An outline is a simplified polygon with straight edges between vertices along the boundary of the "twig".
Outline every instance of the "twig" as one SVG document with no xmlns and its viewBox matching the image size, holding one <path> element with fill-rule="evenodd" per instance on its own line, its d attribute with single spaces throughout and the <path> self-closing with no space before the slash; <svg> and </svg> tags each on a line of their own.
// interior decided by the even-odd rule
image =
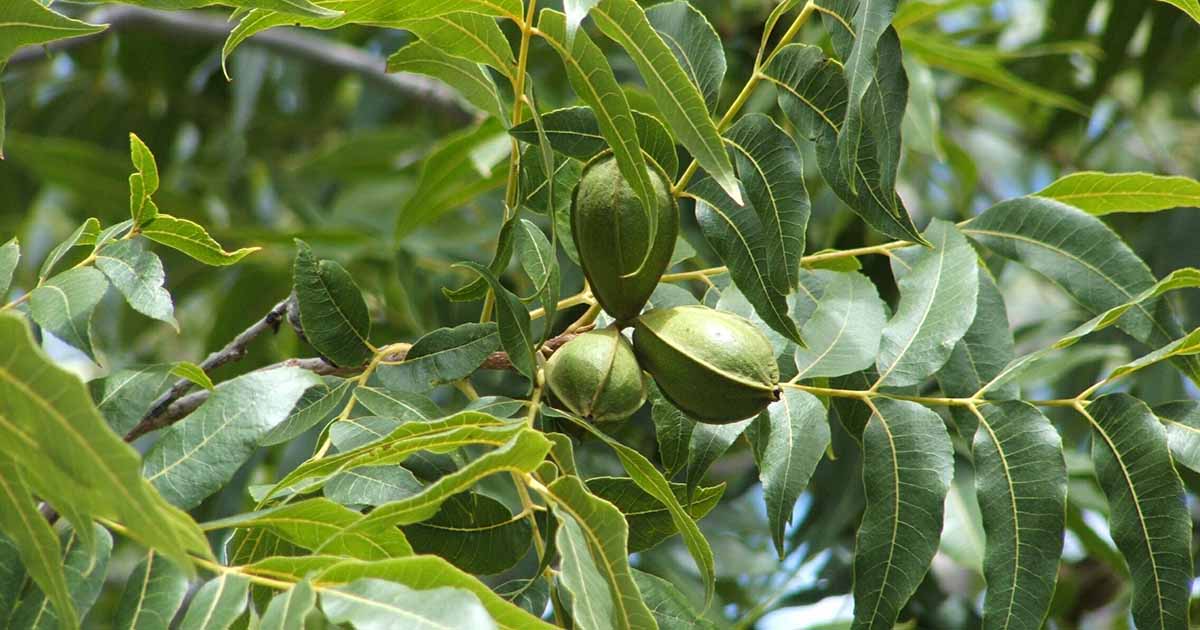
<svg viewBox="0 0 1200 630">
<path fill-rule="evenodd" d="M 251 342 L 268 330 L 276 332 L 286 315 L 290 298 L 277 303 L 266 315 L 239 334 L 222 349 L 211 354 L 198 366 L 207 373 L 226 364 L 239 360 L 244 357 Z M 195 384 L 188 379 L 178 379 L 169 390 L 158 398 L 135 427 L 126 434 L 125 441 L 130 442 L 148 432 L 167 425 L 161 423 L 174 403 L 180 400 Z"/>
<path fill-rule="evenodd" d="M 258 34 L 246 40 L 245 44 L 262 47 L 275 52 L 313 62 L 336 70 L 357 74 L 383 88 L 430 105 L 465 122 L 473 117 L 464 109 L 453 92 L 440 83 L 421 75 L 403 72 L 387 74 L 385 60 L 355 47 L 294 28 L 275 28 Z M 102 41 L 107 33 L 138 29 L 164 33 L 173 38 L 179 36 L 223 42 L 236 24 L 222 14 L 199 12 L 168 12 L 132 6 L 111 6 L 97 9 L 82 16 L 83 21 L 108 25 L 108 30 L 96 34 L 63 40 L 44 46 L 31 46 L 18 49 L 8 62 L 10 69 L 47 58 L 45 51 L 62 51 Z"/>
</svg>

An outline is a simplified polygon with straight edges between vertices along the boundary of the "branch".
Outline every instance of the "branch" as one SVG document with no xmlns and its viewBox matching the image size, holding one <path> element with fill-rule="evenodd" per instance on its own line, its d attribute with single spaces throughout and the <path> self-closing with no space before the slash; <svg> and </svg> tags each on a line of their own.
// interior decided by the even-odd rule
<svg viewBox="0 0 1200 630">
<path fill-rule="evenodd" d="M 465 109 L 454 92 L 441 83 L 422 75 L 411 73 L 385 73 L 386 60 L 355 47 L 309 33 L 297 28 L 275 28 L 250 37 L 245 43 L 315 63 L 339 71 L 357 74 L 377 85 L 398 95 L 420 101 L 464 122 L 469 121 L 474 116 Z M 132 6 L 110 6 L 97 9 L 81 17 L 85 22 L 109 25 L 107 30 L 96 34 L 63 40 L 44 46 L 28 46 L 17 50 L 6 65 L 10 68 L 46 59 L 45 51 L 64 51 L 101 41 L 108 32 L 140 30 L 163 33 L 171 38 L 179 36 L 223 42 L 236 24 L 220 14 L 199 12 L 168 12 Z"/>
<path fill-rule="evenodd" d="M 199 366 L 207 373 L 223 365 L 239 360 L 245 356 L 249 344 L 266 331 L 277 332 L 279 324 L 285 318 L 291 297 L 277 303 L 264 317 L 257 321 L 237 336 L 220 350 L 210 354 Z M 131 442 L 141 435 L 166 425 L 160 422 L 165 418 L 169 408 L 193 387 L 194 383 L 186 379 L 178 379 L 169 390 L 158 398 L 135 427 L 128 432 L 124 438 L 126 442 Z M 177 417 L 182 418 L 186 413 Z"/>
</svg>

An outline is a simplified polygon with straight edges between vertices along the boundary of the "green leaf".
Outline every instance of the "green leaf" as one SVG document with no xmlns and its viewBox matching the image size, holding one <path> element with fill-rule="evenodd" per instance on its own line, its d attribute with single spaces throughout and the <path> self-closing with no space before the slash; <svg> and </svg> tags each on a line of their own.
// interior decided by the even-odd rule
<svg viewBox="0 0 1200 630">
<path fill-rule="evenodd" d="M 452 328 L 441 328 L 424 335 L 413 344 L 402 362 L 395 364 L 382 364 L 377 371 L 380 380 L 388 387 L 395 390 L 422 392 L 469 376 L 494 352 L 500 348 L 500 342 L 497 326 L 492 322 L 463 324 Z"/>
<path fill-rule="evenodd" d="M 720 425 L 697 422 L 693 425 L 688 446 L 688 458 L 684 473 L 684 479 L 689 489 L 689 495 L 698 487 L 709 467 L 724 454 L 751 424 L 754 420 L 748 419 L 742 421 Z"/>
<path fill-rule="evenodd" d="M 286 419 L 273 427 L 259 439 L 259 446 L 269 446 L 287 442 L 299 436 L 321 422 L 331 420 L 336 412 L 344 407 L 354 387 L 353 381 L 334 377 L 324 377 L 324 387 L 319 386 L 308 389 L 296 404 Z"/>
<path fill-rule="evenodd" d="M 892 628 L 899 612 L 921 583 L 937 550 L 941 531 L 944 501 L 952 478 L 953 449 L 942 420 L 936 413 L 915 403 L 888 399 L 876 399 L 875 409 L 863 433 L 863 477 L 866 494 L 866 508 L 856 536 L 853 591 L 856 628 Z"/>
<path fill-rule="evenodd" d="M 710 112 L 715 112 L 719 102 L 719 93 L 726 69 L 724 48 L 715 30 L 702 13 L 690 4 L 682 0 L 677 0 L 652 6 L 646 10 L 647 19 L 669 48 L 692 82 L 702 94 Z"/>
<path fill-rule="evenodd" d="M 250 582 L 248 578 L 234 573 L 223 573 L 201 586 L 189 604 L 187 612 L 179 626 L 180 630 L 224 630 L 231 627 L 246 608 Z"/>
<path fill-rule="evenodd" d="M 375 578 L 404 585 L 418 591 L 439 588 L 450 588 L 468 591 L 477 597 L 497 625 L 504 630 L 548 630 L 553 627 L 501 598 L 476 578 L 463 572 L 437 556 L 414 556 L 410 557 L 373 562 L 353 561 L 341 562 L 323 571 L 317 578 L 321 583 L 328 584 L 348 583 L 363 578 Z"/>
<path fill-rule="evenodd" d="M 1052 348 L 1059 349 L 1073 345 L 1087 335 L 1116 324 L 1127 311 L 1167 293 L 1179 289 L 1200 287 L 1200 269 L 1186 267 L 1175 270 L 1125 303 L 1111 308 L 1103 312 L 1069 332 L 1053 344 Z"/>
<path fill-rule="evenodd" d="M 781 560 L 785 557 L 785 533 L 795 505 L 830 443 L 830 434 L 826 409 L 816 397 L 804 391 L 790 388 L 784 390 L 782 398 L 769 406 L 766 412 L 759 415 L 746 430 L 753 448 L 762 484 L 768 522 L 775 547 Z"/>
<path fill-rule="evenodd" d="M 61 571 L 65 574 L 66 583 L 76 616 L 83 618 L 99 596 L 105 581 L 113 544 L 112 538 L 108 531 L 98 525 L 87 525 L 93 529 L 91 543 L 84 542 L 84 537 L 71 528 L 62 535 L 63 556 L 58 560 Z M 37 588 L 31 592 L 27 592 L 8 621 L 9 627 L 36 630 L 53 630 L 60 627 L 56 607 L 51 608 L 44 594 Z"/>
<path fill-rule="evenodd" d="M 1091 450 L 1097 477 L 1109 502 L 1111 535 L 1128 564 L 1133 586 L 1131 610 L 1138 628 L 1188 628 L 1188 600 L 1192 569 L 1190 552 L 1191 526 L 1182 485 L 1174 468 L 1163 427 L 1144 403 L 1126 394 L 1114 394 L 1099 398 L 1087 406 L 1084 414 L 1097 432 Z"/>
<path fill-rule="evenodd" d="M 449 54 L 442 49 L 427 41 L 415 41 L 387 58 L 387 73 L 408 72 L 427 75 L 445 83 L 456 91 L 474 107 L 500 121 L 506 120 L 506 106 L 502 103 L 497 87 L 490 74 L 476 62 Z M 460 40 L 474 48 L 474 44 L 466 40 Z"/>
<path fill-rule="evenodd" d="M 984 405 L 976 415 L 981 429 L 974 436 L 973 453 L 977 494 L 987 540 L 984 562 L 984 575 L 988 586 L 984 603 L 984 628 L 1034 628 L 1043 625 L 1055 590 L 1064 529 L 1067 487 L 1067 471 L 1062 452 L 1062 442 L 1050 421 L 1034 406 L 1018 400 Z"/>
<path fill-rule="evenodd" d="M 8 294 L 15 271 L 20 258 L 20 249 L 18 240 L 14 237 L 0 247 L 0 302 L 5 302 L 4 298 Z"/>
<path fill-rule="evenodd" d="M 684 71 L 673 53 L 649 22 L 643 9 L 633 0 L 603 0 L 589 13 L 603 33 L 616 42 L 630 55 L 671 132 L 728 196 L 739 206 L 743 203 L 741 190 L 718 129 L 709 114 L 703 96 Z"/>
<path fill-rule="evenodd" d="M 652 548 L 679 532 L 670 511 L 663 502 L 642 488 L 637 480 L 629 477 L 594 477 L 586 480 L 587 488 L 592 494 L 613 504 L 625 516 L 629 530 L 628 550 L 631 554 Z M 725 490 L 725 484 L 698 488 L 692 500 L 688 502 L 686 485 L 681 483 L 670 483 L 670 489 L 679 504 L 686 506 L 687 513 L 695 520 L 701 519 L 717 505 Z"/>
<path fill-rule="evenodd" d="M 321 384 L 319 376 L 299 368 L 282 367 L 252 372 L 220 384 L 200 408 L 165 431 L 145 457 L 144 474 L 166 499 L 185 509 L 193 507 L 209 495 L 223 487 L 257 447 L 260 439 L 272 428 L 284 420 L 306 389 Z"/>
<path fill-rule="evenodd" d="M 609 149 L 608 141 L 601 131 L 600 124 L 592 107 L 574 106 L 551 111 L 542 115 L 543 126 L 547 139 L 556 151 L 577 160 L 586 161 Z M 632 115 L 643 154 L 663 168 L 671 179 L 678 172 L 678 157 L 674 141 L 661 121 L 649 114 L 633 110 Z M 538 139 L 535 121 L 529 120 L 510 129 L 510 134 L 523 142 L 534 144 Z"/>
<path fill-rule="evenodd" d="M 671 478 L 687 464 L 688 450 L 695 422 L 683 412 L 670 403 L 658 392 L 657 387 L 653 387 L 651 417 L 654 424 L 660 459 L 667 477 Z"/>
<path fill-rule="evenodd" d="M 199 366 L 193 363 L 185 361 L 175 362 L 169 372 L 173 376 L 185 379 L 194 384 L 210 391 L 216 388 L 208 374 Z"/>
<path fill-rule="evenodd" d="M 321 607 L 329 621 L 335 624 L 350 624 L 358 630 L 384 630 L 401 627 L 417 630 L 440 630 L 457 627 L 487 629 L 494 628 L 495 624 L 477 597 L 469 591 L 445 587 L 427 590 L 414 590 L 403 585 L 378 579 L 364 578 L 343 586 L 321 590 Z"/>
<path fill-rule="evenodd" d="M 327 482 L 324 488 L 325 497 L 344 505 L 358 505 L 377 506 L 414 496 L 422 490 L 423 486 L 409 470 L 398 465 L 385 466 L 361 466 L 339 473 Z"/>
<path fill-rule="evenodd" d="M 134 134 L 130 132 L 130 140 L 131 158 L 136 172 L 129 177 L 130 195 L 130 211 L 134 226 L 140 226 L 155 218 L 158 213 L 158 208 L 151 200 L 151 196 L 156 192 L 159 186 L 159 175 L 154 156 L 146 145 Z"/>
<path fill-rule="evenodd" d="M 188 582 L 185 573 L 173 564 L 150 551 L 129 576 L 116 613 L 114 627 L 121 630 L 163 630 L 167 628 L 182 604 L 188 589 Z"/>
<path fill-rule="evenodd" d="M 578 477 L 563 476 L 550 485 L 548 489 L 555 514 L 560 518 L 556 544 L 562 556 L 561 570 L 563 583 L 572 595 L 572 614 L 581 629 L 602 630 L 609 628 L 624 630 L 652 629 L 657 627 L 652 614 L 643 600 L 631 573 L 627 552 L 628 527 L 622 515 L 613 505 L 590 494 Z"/>
<path fill-rule="evenodd" d="M 273 598 L 263 615 L 260 627 L 264 630 L 289 630 L 304 627 L 305 617 L 316 607 L 316 594 L 312 586 L 308 581 L 304 580 L 297 583 L 291 588 Z"/>
<path fill-rule="evenodd" d="M 897 276 L 901 298 L 896 312 L 884 328 L 876 364 L 881 375 L 878 383 L 889 386 L 908 386 L 918 384 L 936 372 L 945 364 L 958 341 L 962 339 L 974 318 L 977 305 L 978 288 L 977 255 L 963 236 L 951 223 L 934 219 L 924 234 L 934 245 L 932 249 L 922 249 L 909 256 L 893 255 L 893 273 Z"/>
<path fill-rule="evenodd" d="M 653 186 L 644 164 L 638 130 L 624 92 L 615 77 L 602 50 L 584 32 L 576 33 L 572 40 L 568 39 L 566 19 L 562 13 L 545 9 L 540 12 L 538 27 L 544 38 L 558 53 L 562 60 L 572 87 L 581 100 L 590 106 L 596 118 L 601 134 L 608 142 L 621 173 L 630 184 L 648 212 L 653 206 L 655 197 Z"/>
<path fill-rule="evenodd" d="M 254 10 L 267 11 L 277 11 L 292 16 L 333 17 L 341 15 L 341 11 L 335 11 L 306 0 L 222 0 L 221 5 L 236 7 L 239 11 L 236 15 L 244 11 Z M 207 7 L 212 5 L 211 0 L 137 0 L 130 3 L 155 9 L 170 10 L 181 10 Z"/>
<path fill-rule="evenodd" d="M 977 217 L 962 231 L 997 254 L 1021 263 L 1046 277 L 1059 286 L 1088 312 L 1096 314 L 1131 301 L 1136 295 L 1154 286 L 1155 280 L 1145 263 L 1111 230 L 1098 219 L 1062 203 L 1036 197 L 1024 197 L 996 204 Z M 1168 344 L 1182 335 L 1182 330 L 1166 310 L 1157 308 L 1158 299 L 1137 304 L 1115 323 L 1119 328 L 1134 338 L 1153 347 Z M 1200 381 L 1200 359 L 1185 356 L 1176 363 L 1193 380 Z"/>
<path fill-rule="evenodd" d="M 495 574 L 510 568 L 524 557 L 532 541 L 532 532 L 527 515 L 513 515 L 503 503 L 482 494 L 470 492 L 451 497 L 443 503 L 437 514 L 429 520 L 403 527 L 416 553 L 429 554 L 440 556 L 466 572 L 478 575 Z"/>
<path fill-rule="evenodd" d="M 1159 1 L 1168 3 L 1178 8 L 1188 14 L 1196 22 L 1200 23 L 1200 1 L 1196 0 L 1159 0 Z"/>
<path fill-rule="evenodd" d="M 1177 401 L 1155 406 L 1153 412 L 1163 424 L 1170 450 L 1175 462 L 1200 473 L 1200 401 Z"/>
<path fill-rule="evenodd" d="M 486 145 L 501 143 L 506 149 L 510 143 L 504 141 L 504 133 L 499 123 L 494 120 L 489 120 L 477 126 L 450 136 L 435 146 L 422 162 L 418 183 L 400 208 L 393 239 L 399 241 L 417 229 L 434 221 L 448 212 L 471 201 L 481 193 L 498 186 L 505 181 L 506 169 L 494 168 L 500 159 L 508 157 L 507 153 L 493 155 L 496 161 L 485 165 L 489 170 L 482 170 L 472 159 L 473 152 Z"/>
<path fill-rule="evenodd" d="M 488 266 L 489 270 L 497 277 L 501 276 L 508 267 L 513 249 L 513 240 L 514 228 L 519 218 L 515 215 L 503 223 L 497 236 L 497 242 L 493 257 Z M 457 302 L 480 300 L 485 298 L 490 290 L 490 285 L 484 277 L 476 277 L 472 281 L 457 289 L 443 288 L 442 292 L 449 300 Z"/>
<path fill-rule="evenodd" d="M 751 204 L 737 205 L 705 174 L 699 174 L 689 186 L 688 193 L 696 198 L 696 219 L 708 243 L 728 267 L 731 278 L 765 323 L 788 339 L 800 344 L 800 333 L 788 313 L 787 288 L 778 286 L 772 281 L 772 263 L 767 256 L 767 236 L 761 221 Z"/>
<path fill-rule="evenodd" d="M 536 361 L 534 355 L 535 346 L 530 328 L 530 318 L 529 313 L 520 302 L 519 298 L 503 286 L 490 270 L 475 262 L 460 262 L 454 266 L 470 269 L 488 282 L 496 298 L 495 307 L 501 343 L 514 367 L 521 374 L 532 381 L 536 370 Z"/>
<path fill-rule="evenodd" d="M 1177 176 L 1163 176 L 1146 173 L 1123 173 L 1077 172 L 1057 180 L 1034 195 L 1059 201 L 1095 216 L 1125 212 L 1145 213 L 1182 207 L 1200 207 L 1200 182 L 1187 177 Z"/>
<path fill-rule="evenodd" d="M 26 572 L 21 560 L 19 551 L 15 543 L 0 532 L 0 619 L 7 621 L 18 602 L 20 594 L 25 584 L 26 578 Z"/>
<path fill-rule="evenodd" d="M 448 0 L 436 2 L 366 3 L 355 0 L 330 0 L 322 2 L 320 6 L 329 11 L 342 12 L 334 17 L 306 16 L 296 16 L 294 11 L 287 13 L 261 9 L 255 9 L 248 11 L 227 38 L 222 51 L 222 60 L 226 59 L 238 45 L 254 34 L 278 26 L 301 26 L 325 30 L 337 28 L 349 24 L 364 24 L 406 29 L 413 20 L 422 20 L 461 11 L 489 16 L 504 17 L 520 22 L 523 13 L 520 0 Z"/>
<path fill-rule="evenodd" d="M 212 266 L 228 266 L 236 263 L 249 254 L 262 249 L 258 247 L 241 248 L 232 252 L 225 251 L 208 233 L 203 227 L 191 221 L 164 214 L 159 214 L 141 228 L 140 233 L 149 239 L 177 250 L 204 264 Z"/>
<path fill-rule="evenodd" d="M 23 478 L 21 469 L 5 454 L 0 454 L 0 530 L 15 547 L 15 551 L 19 553 L 19 558 L 13 558 L 15 568 L 23 566 L 43 592 L 50 594 L 49 600 L 57 616 L 68 628 L 78 624 L 78 618 L 67 583 L 62 564 L 60 543 L 52 525 L 41 515 L 35 500 Z M 10 612 L 7 608 L 2 608 L 0 617 L 7 624 Z M 24 583 L 23 574 L 19 583 Z"/>
<path fill-rule="evenodd" d="M 650 608 L 659 628 L 663 630 L 715 630 L 713 623 L 703 618 L 686 596 L 679 591 L 673 583 L 635 568 L 632 573 L 645 602 Z"/>
<path fill-rule="evenodd" d="M 44 280 L 49 277 L 54 268 L 71 249 L 77 246 L 93 245 L 100 230 L 100 225 L 98 220 L 94 218 L 89 218 L 65 240 L 54 247 L 43 262 L 39 271 L 39 280 Z"/>
<path fill-rule="evenodd" d="M 363 517 L 360 513 L 326 499 L 318 497 L 287 504 L 277 508 L 207 523 L 205 528 L 212 529 L 233 526 L 244 528 L 265 528 L 290 543 L 317 553 L 367 560 L 375 560 L 412 555 L 413 549 L 402 532 L 396 528 L 382 528 L 371 532 L 353 531 L 348 529 Z"/>
<path fill-rule="evenodd" d="M 378 388 L 361 386 L 356 388 L 355 395 L 356 399 L 376 415 L 389 417 L 401 420 L 429 420 L 442 415 L 437 406 L 425 396 L 410 393 Z"/>
<path fill-rule="evenodd" d="M 154 254 L 144 250 L 140 243 L 130 240 L 121 240 L 105 246 L 96 254 L 95 266 L 105 274 L 133 309 L 151 318 L 171 324 L 178 333 L 179 327 L 173 315 L 173 304 L 170 294 L 164 287 L 165 276 L 160 259 Z"/>
<path fill-rule="evenodd" d="M 816 308 L 801 328 L 801 336 L 808 341 L 809 348 L 797 347 L 794 353 L 798 378 L 835 377 L 862 370 L 872 365 L 878 352 L 881 334 L 886 321 L 885 307 L 874 284 L 867 277 L 855 272 L 838 272 L 825 270 L 801 271 L 801 286 L 816 299 Z"/>
<path fill-rule="evenodd" d="M 92 267 L 81 267 L 58 274 L 31 292 L 30 299 L 30 312 L 34 321 L 51 333 L 95 359 L 95 352 L 91 342 L 90 327 L 91 315 L 109 286 L 103 274 Z"/>
<path fill-rule="evenodd" d="M 464 491 L 484 477 L 499 472 L 529 473 L 543 461 L 550 448 L 550 442 L 538 432 L 530 429 L 523 429 L 502 446 L 475 459 L 455 472 L 444 476 L 428 486 L 420 493 L 412 497 L 376 508 L 347 530 L 348 534 L 357 531 L 370 531 L 418 522 L 433 516 L 448 497 Z"/>
<path fill-rule="evenodd" d="M 547 214 L 554 217 L 558 240 L 566 247 L 570 240 L 570 233 L 562 230 L 561 226 L 564 220 L 569 224 L 569 210 L 571 203 L 571 194 L 581 177 L 583 164 L 577 160 L 563 159 L 556 159 L 554 183 L 552 187 L 548 185 L 540 149 L 537 145 L 526 149 L 521 159 L 522 167 L 521 189 L 523 198 L 521 203 L 525 208 L 540 214 Z"/>
<path fill-rule="evenodd" d="M 846 83 L 838 64 L 825 56 L 820 48 L 801 44 L 791 44 L 779 50 L 763 70 L 765 79 L 777 86 L 779 105 L 800 135 L 815 141 L 820 171 L 834 192 L 871 227 L 893 238 L 926 244 L 909 217 L 901 199 L 894 192 L 881 189 L 881 183 L 887 179 L 882 173 L 885 165 L 881 164 L 873 147 L 877 141 L 870 126 L 862 130 L 862 145 L 873 149 L 860 152 L 851 173 L 854 186 L 843 172 L 837 156 L 837 140 L 845 114 L 848 96 Z"/>
<path fill-rule="evenodd" d="M 854 22 L 855 31 L 851 48 L 845 60 L 843 71 L 847 82 L 847 104 L 844 121 L 839 132 L 838 147 L 842 172 L 847 175 L 852 174 L 858 161 L 863 138 L 865 100 L 870 87 L 880 88 L 879 74 L 882 66 L 900 67 L 901 56 L 889 50 L 880 51 L 880 45 L 895 13 L 897 0 L 864 0 L 858 4 Z M 891 187 L 884 187 L 883 191 L 890 191 Z M 852 177 L 851 188 L 856 188 Z M 907 92 L 907 80 L 903 86 Z"/>
<path fill-rule="evenodd" d="M 1185 336 L 1143 356 L 1114 368 L 1105 380 L 1111 381 L 1142 369 L 1166 359 L 1175 357 L 1190 358 L 1200 354 L 1200 327 Z"/>
<path fill-rule="evenodd" d="M 69 18 L 53 11 L 35 0 L 13 0 L 6 4 L 3 18 L 0 18 L 0 66 L 2 66 L 17 49 L 24 46 L 41 44 L 67 38 L 84 36 L 105 30 L 106 25 L 95 25 Z"/>
<path fill-rule="evenodd" d="M 87 385 L 98 409 L 114 433 L 122 435 L 128 433 L 144 416 L 154 401 L 171 386 L 174 380 L 170 373 L 170 366 L 160 365 L 153 365 L 113 372 L 106 377 L 89 381 Z"/>
<path fill-rule="evenodd" d="M 338 366 L 357 366 L 363 364 L 372 354 L 369 338 L 371 327 L 370 314 L 360 289 L 345 268 L 331 260 L 318 260 L 305 242 L 296 240 L 297 250 L 293 268 L 294 282 L 300 319 L 305 336 L 311 345 Z"/>
<path fill-rule="evenodd" d="M 542 342 L 550 336 L 557 303 L 561 294 L 560 273 L 556 253 L 550 241 L 536 224 L 526 219 L 521 219 L 515 229 L 514 244 L 521 266 L 536 288 L 535 294 L 545 310 L 544 321 L 545 323 Z"/>
<path fill-rule="evenodd" d="M 806 231 L 810 213 L 810 203 L 805 185 L 801 155 L 793 140 L 766 115 L 750 114 L 743 117 L 728 130 L 726 140 L 734 150 L 737 172 L 746 192 L 747 202 L 752 205 L 761 223 L 766 247 L 765 258 L 771 282 L 777 290 L 789 293 L 799 286 L 800 260 L 804 252 Z"/>
<path fill-rule="evenodd" d="M 515 65 L 510 44 L 494 18 L 466 11 L 446 14 L 431 18 L 407 22 L 405 27 L 440 52 L 476 63 L 488 65 L 511 78 L 515 73 Z"/>
</svg>

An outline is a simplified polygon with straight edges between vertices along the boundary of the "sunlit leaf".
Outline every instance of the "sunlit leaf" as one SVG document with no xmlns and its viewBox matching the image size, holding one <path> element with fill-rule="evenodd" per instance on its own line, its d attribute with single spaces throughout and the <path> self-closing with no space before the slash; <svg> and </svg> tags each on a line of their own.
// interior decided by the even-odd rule
<svg viewBox="0 0 1200 630">
<path fill-rule="evenodd" d="M 104 246 L 96 255 L 95 266 L 104 273 L 133 309 L 147 316 L 171 324 L 178 332 L 179 328 L 173 314 L 174 308 L 170 293 L 164 288 L 165 276 L 160 259 L 154 254 L 144 250 L 140 243 L 130 240 L 121 240 Z"/>
<path fill-rule="evenodd" d="M 1123 173 L 1077 172 L 1059 179 L 1034 195 L 1056 200 L 1097 216 L 1113 213 L 1132 212 L 1144 213 L 1183 207 L 1200 207 L 1200 182 L 1187 177 L 1177 176 L 1163 176 L 1146 173 Z"/>
<path fill-rule="evenodd" d="M 51 10 L 37 0 L 10 0 L 5 7 L 4 15 L 0 20 L 0 67 L 19 48 L 29 45 L 41 44 L 67 38 L 87 35 L 103 31 L 107 26 L 91 24 L 64 16 Z"/>
<path fill-rule="evenodd" d="M 349 624 L 359 630 L 384 630 L 401 627 L 417 630 L 441 630 L 455 627 L 489 629 L 496 628 L 495 624 L 477 597 L 471 592 L 456 588 L 444 587 L 426 590 L 414 590 L 398 583 L 372 578 L 364 578 L 345 585 L 321 590 L 321 607 L 329 621 L 335 624 Z"/>
<path fill-rule="evenodd" d="M 1200 401 L 1177 401 L 1155 406 L 1153 412 L 1163 424 L 1170 450 L 1175 462 L 1200 473 Z"/>
<path fill-rule="evenodd" d="M 20 259 L 20 249 L 18 240 L 14 237 L 0 247 L 0 302 L 4 302 L 4 299 L 10 289 L 12 280 L 18 263 Z"/>
<path fill-rule="evenodd" d="M 95 353 L 91 339 L 91 315 L 107 290 L 108 283 L 103 274 L 92 267 L 79 267 L 56 275 L 32 291 L 30 298 L 30 313 L 35 322 L 64 341 L 80 350 L 94 359 Z"/>
<path fill-rule="evenodd" d="M 140 234 L 154 241 L 180 251 L 198 261 L 211 266 L 228 266 L 236 263 L 246 256 L 261 249 L 257 247 L 242 248 L 231 252 L 225 251 L 208 233 L 203 227 L 189 220 L 159 213 L 155 218 L 141 228 Z"/>
</svg>

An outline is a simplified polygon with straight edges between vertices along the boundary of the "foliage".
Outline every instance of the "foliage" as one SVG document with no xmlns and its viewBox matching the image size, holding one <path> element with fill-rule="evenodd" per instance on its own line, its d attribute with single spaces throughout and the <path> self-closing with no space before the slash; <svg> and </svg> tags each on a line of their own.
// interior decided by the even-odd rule
<svg viewBox="0 0 1200 630">
<path fill-rule="evenodd" d="M 1200 284 L 1198 183 L 1195 106 L 1198 5 L 1179 1 L 1047 2 L 1036 30 L 1003 19 L 1015 1 L 788 0 L 777 3 L 487 0 L 262 0 L 129 2 L 83 11 L 33 0 L 0 0 L 0 69 L 9 62 L 0 119 L 0 242 L 0 627 L 241 628 L 426 628 L 957 627 L 1187 627 L 1193 602 L 1195 503 L 1200 487 Z M 711 390 L 675 405 L 656 386 L 628 421 L 593 425 L 547 387 L 546 361 L 583 332 L 617 325 L 587 287 L 570 213 L 584 163 L 608 152 L 646 218 L 679 201 L 681 234 L 646 309 L 700 304 L 750 320 L 767 364 L 741 371 L 782 376 L 755 391 L 776 400 L 759 414 L 717 426 L 682 411 L 722 407 Z M 170 50 L 122 20 L 227 37 Z M 619 251 L 641 273 L 671 249 Z M 717 368 L 680 357 L 680 374 Z M 46 64 L 36 45 L 64 47 Z M 1139 134 L 1176 138 L 1165 149 Z M 216 3 L 232 13 L 187 12 Z"/>
</svg>

